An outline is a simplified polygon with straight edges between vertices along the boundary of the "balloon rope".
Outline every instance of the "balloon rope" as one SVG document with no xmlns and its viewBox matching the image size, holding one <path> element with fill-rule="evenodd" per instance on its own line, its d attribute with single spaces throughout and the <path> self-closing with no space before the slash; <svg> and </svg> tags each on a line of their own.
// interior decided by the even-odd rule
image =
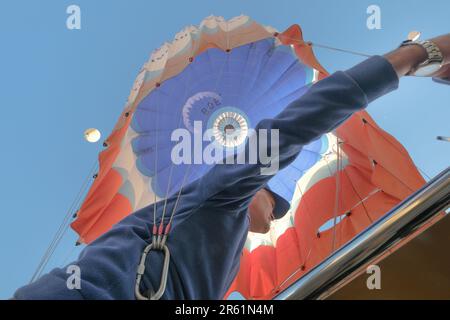
<svg viewBox="0 0 450 320">
<path fill-rule="evenodd" d="M 164 231 L 163 232 L 164 224 L 164 219 L 167 208 L 167 202 L 171 185 L 172 180 L 172 176 L 174 164 L 173 161 L 171 161 L 168 181 L 165 194 L 164 201 L 163 211 L 159 228 L 158 233 L 158 240 L 157 238 L 158 243 L 160 243 L 162 234 Z M 187 73 L 189 77 L 186 81 L 186 82 L 183 95 L 184 99 L 186 100 L 188 93 L 189 95 L 190 88 L 189 86 L 192 79 L 191 78 L 191 73 L 187 72 L 189 73 Z M 178 126 L 176 127 L 180 127 L 182 118 L 182 112 L 180 112 L 178 118 Z M 191 42 L 191 46 L 190 57 L 192 57 L 194 47 Z M 167 225 L 166 228 L 167 230 Z M 169 231 L 168 229 L 167 232 Z"/>
<path fill-rule="evenodd" d="M 165 198 L 164 206 L 160 228 L 161 230 L 162 228 L 163 218 L 164 218 L 166 210 L 167 200 L 171 182 L 173 165 L 172 161 L 169 176 L 168 185 Z M 221 78 L 222 78 L 225 68 L 228 62 L 229 56 L 228 54 L 227 54 L 218 76 L 214 87 L 214 91 L 217 91 L 218 86 Z M 187 173 L 189 172 L 191 165 L 189 165 L 188 169 L 184 176 L 182 186 L 179 190 L 174 209 L 177 207 L 182 188 L 183 187 L 187 177 Z M 169 220 L 171 223 L 174 213 L 175 215 L 175 210 L 172 210 L 171 216 L 170 216 Z M 163 232 L 165 233 L 167 238 L 167 233 L 169 232 L 170 226 L 171 225 L 167 225 L 166 228 L 167 230 Z M 229 35 L 227 30 L 226 34 L 227 40 L 227 46 L 229 46 Z M 188 95 L 188 89 L 186 85 L 186 88 L 184 96 Z M 180 113 L 179 120 L 179 125 L 180 125 L 182 117 L 181 116 L 182 113 Z M 158 241 L 160 241 L 160 238 L 158 238 Z M 228 29 L 228 24 L 227 27 Z"/>
<path fill-rule="evenodd" d="M 358 193 L 357 195 L 360 200 L 359 202 L 358 202 L 348 210 L 350 212 L 358 206 L 361 205 L 363 206 L 366 212 L 367 216 L 371 223 L 373 222 L 369 215 L 368 214 L 367 210 L 365 207 L 364 202 L 377 193 L 382 191 L 382 189 L 380 188 L 376 188 L 367 195 L 366 197 L 362 198 L 361 198 Z M 343 171 L 346 173 L 346 172 L 344 169 Z M 352 186 L 353 188 L 353 183 Z M 350 181 L 350 178 L 349 179 Z"/>
<path fill-rule="evenodd" d="M 304 262 L 301 266 L 297 268 L 290 274 L 278 285 L 274 288 L 272 290 L 272 294 L 280 292 L 279 291 L 279 289 L 283 287 L 294 275 L 300 271 L 305 271 L 305 266 L 306 262 L 310 255 L 312 251 L 312 248 L 310 248 L 305 258 Z"/>
<path fill-rule="evenodd" d="M 365 57 L 372 57 L 372 55 L 367 54 L 355 51 L 343 49 L 338 48 L 325 45 L 318 44 L 313 42 L 309 42 L 311 45 L 317 47 L 332 50 L 340 52 L 348 53 L 353 55 Z"/>
<path fill-rule="evenodd" d="M 156 107 L 157 109 L 156 115 L 155 120 L 156 118 L 156 143 L 155 148 L 156 146 L 155 155 L 155 170 L 154 168 L 155 176 L 155 180 L 157 183 L 158 165 L 157 167 L 158 161 L 158 146 L 159 120 L 158 122 L 159 115 L 159 111 L 158 113 L 159 107 L 159 102 Z M 154 195 L 154 199 L 153 208 L 154 206 L 153 215 L 153 219 L 152 238 L 152 243 L 156 243 L 157 239 L 156 215 L 157 207 L 157 196 L 155 190 L 153 190 Z"/>
<path fill-rule="evenodd" d="M 336 183 L 335 192 L 335 206 L 333 216 L 333 228 L 332 249 L 331 253 L 332 252 L 334 251 L 335 243 L 336 232 L 335 231 L 338 208 L 339 198 L 339 189 L 340 185 L 339 180 L 340 174 L 339 176 L 339 171 L 341 167 L 340 143 L 343 143 L 343 141 L 339 141 L 339 139 L 336 135 L 336 170 L 334 174 L 333 173 L 328 162 L 327 157 L 330 154 L 324 154 L 323 158 L 327 164 L 327 166 L 330 176 L 335 176 Z"/>
<path fill-rule="evenodd" d="M 179 200 L 181 196 L 181 193 L 185 185 L 187 178 L 189 175 L 192 164 L 189 164 L 188 168 L 185 173 L 184 176 L 180 189 L 179 189 L 175 204 L 169 219 L 169 221 L 165 228 L 163 237 L 161 241 L 161 243 L 164 247 L 167 237 L 168 233 L 170 230 L 172 221 L 175 213 L 178 206 Z"/>
<path fill-rule="evenodd" d="M 370 195 L 363 199 L 362 200 L 359 194 L 357 193 L 356 189 L 353 184 L 352 181 L 348 175 L 348 174 L 343 165 L 341 166 L 342 170 L 346 175 L 351 185 L 353 190 L 360 200 L 357 204 L 347 211 L 350 212 L 360 204 L 362 204 L 365 210 L 365 212 L 367 216 L 371 223 L 373 222 L 368 213 L 368 211 L 364 204 L 365 199 L 366 200 L 371 196 L 373 192 L 368 194 Z M 326 154 L 323 158 L 327 164 L 328 169 L 331 177 L 332 174 L 333 176 L 333 174 L 330 168 L 330 162 L 329 164 Z M 375 192 L 382 191 L 379 188 L 375 190 Z M 345 142 L 341 140 L 341 144 L 344 144 Z"/>
<path fill-rule="evenodd" d="M 314 46 L 320 48 L 336 51 L 364 57 L 372 57 L 373 55 L 368 54 L 356 51 L 339 48 L 310 41 L 306 41 L 295 38 L 289 37 L 282 35 L 277 36 L 283 39 L 288 39 L 298 44 L 304 44 L 310 46 Z"/>
<path fill-rule="evenodd" d="M 305 206 L 310 215 L 311 215 L 312 211 L 308 204 L 308 200 L 307 202 L 305 195 L 304 197 L 304 192 L 302 191 L 298 181 L 296 181 L 296 187 L 297 187 L 299 191 L 301 196 L 301 200 L 299 201 L 303 201 L 305 202 Z M 305 259 L 302 266 L 300 267 L 306 267 L 307 260 L 309 256 L 309 253 L 305 258 Z M 317 234 L 320 238 L 320 234 L 318 230 Z M 308 217 L 307 213 L 306 216 L 307 217 Z M 305 221 L 307 221 L 306 219 Z M 309 227 L 311 227 L 310 225 Z"/>
<path fill-rule="evenodd" d="M 346 175 L 354 192 L 360 200 L 361 201 L 347 211 L 349 213 L 360 204 L 362 204 L 365 213 L 371 224 L 373 221 L 370 216 L 367 209 L 365 204 L 364 203 L 365 199 L 366 200 L 372 195 L 382 190 L 379 188 L 378 188 L 373 191 L 367 196 L 363 199 L 361 197 L 357 191 L 355 187 L 346 170 L 347 169 L 343 169 L 343 171 Z"/>
<path fill-rule="evenodd" d="M 78 207 L 81 201 L 82 197 L 85 193 L 93 174 L 96 170 L 97 166 L 97 159 L 93 165 L 88 176 L 87 176 L 77 194 L 77 195 L 69 207 L 62 221 L 51 242 L 47 248 L 38 265 L 29 283 L 31 283 L 38 279 L 41 275 L 55 251 L 67 230 L 70 224 L 69 222 L 70 218 L 73 214 L 74 208 Z"/>
<path fill-rule="evenodd" d="M 339 202 L 340 196 L 339 198 L 340 188 L 340 166 L 341 161 L 340 148 L 340 142 L 338 137 L 336 135 L 336 154 L 337 158 L 336 165 L 335 179 L 336 183 L 335 188 L 335 204 L 334 208 L 333 225 L 333 231 L 332 244 L 331 253 L 333 253 L 335 249 L 336 233 L 336 226 L 337 222 L 336 222 L 339 209 Z"/>
<path fill-rule="evenodd" d="M 173 161 L 171 161 L 169 172 L 169 176 L 165 194 L 164 201 L 163 210 L 159 228 L 157 242 L 160 243 L 164 232 L 164 218 L 166 213 L 167 207 L 167 202 L 172 181 L 172 177 L 174 165 Z M 183 95 L 184 99 L 186 99 L 189 92 L 188 87 L 190 85 L 191 75 L 188 71 L 189 78 L 186 82 Z M 182 118 L 182 112 L 180 112 L 178 118 L 178 126 L 176 127 L 180 127 Z M 166 225 L 167 233 L 169 230 Z M 191 50 L 191 54 L 192 56 L 192 52 Z"/>
<path fill-rule="evenodd" d="M 153 241 L 157 232 L 156 242 L 152 242 L 144 249 L 137 272 L 137 276 L 135 284 L 135 294 L 137 299 L 148 300 L 146 299 L 156 300 L 160 299 L 164 293 L 166 287 L 168 271 L 170 260 L 170 252 L 165 242 L 171 227 L 171 223 L 180 199 L 182 190 L 186 182 L 186 179 L 189 174 L 192 162 L 188 167 L 185 173 L 180 189 L 179 189 L 174 207 L 170 216 L 168 224 L 164 227 L 164 218 L 167 207 L 167 201 L 169 194 L 174 164 L 172 160 L 170 168 L 168 183 L 165 196 L 162 216 L 159 228 L 156 230 L 155 223 L 153 227 Z M 163 269 L 161 277 L 160 286 L 157 292 L 148 298 L 144 296 L 140 293 L 140 285 L 143 274 L 144 276 L 146 259 L 148 252 L 153 249 L 163 250 L 165 255 Z M 228 22 L 227 23 L 227 28 L 226 32 L 227 42 L 227 50 L 229 45 Z M 184 98 L 189 93 L 188 87 L 189 80 L 185 87 Z M 216 84 L 216 88 L 220 78 L 227 63 L 224 63 L 222 70 Z M 182 117 L 181 118 L 182 112 L 180 112 L 178 126 L 180 126 Z M 228 62 L 229 55 L 225 61 Z M 156 176 L 157 169 L 154 175 Z M 156 217 L 155 210 L 154 213 Z"/>
<path fill-rule="evenodd" d="M 164 228 L 164 218 L 166 211 L 171 182 L 174 163 L 172 162 L 171 163 L 168 182 L 164 199 L 163 210 L 159 227 L 156 226 L 156 194 L 154 191 L 155 197 L 155 202 L 153 214 L 154 216 L 152 235 L 152 243 L 146 246 L 141 256 L 140 262 L 138 266 L 135 284 L 135 295 L 138 300 L 159 300 L 165 292 L 170 262 L 170 251 L 168 247 L 165 243 L 170 229 L 170 221 Z M 161 276 L 159 290 L 148 297 L 141 294 L 140 289 L 141 280 L 145 272 L 147 255 L 152 250 L 156 250 L 163 251 L 165 256 Z M 190 83 L 189 79 L 185 82 L 184 97 L 188 94 L 188 87 Z M 157 176 L 158 168 L 155 160 L 155 182 Z M 180 112 L 178 122 L 178 127 L 180 126 L 182 117 L 181 118 L 182 112 Z M 191 43 L 191 55 L 192 53 L 193 47 Z M 156 146 L 156 153 L 158 149 L 158 146 Z M 179 194 L 180 196 L 181 190 Z"/>
<path fill-rule="evenodd" d="M 340 189 L 339 196 L 340 194 L 339 201 L 339 207 L 341 211 L 343 206 L 343 204 L 342 206 L 343 200 L 343 195 L 344 189 L 342 186 L 343 175 L 344 167 L 343 159 L 342 154 L 342 146 L 343 142 L 341 139 L 340 144 L 339 150 L 340 156 L 340 168 L 339 172 L 340 182 L 340 186 L 339 184 Z M 340 225 L 339 232 L 339 240 L 342 244 L 342 229 L 343 231 L 342 225 Z M 340 215 L 339 220 L 339 222 L 342 221 L 342 217 Z"/>
</svg>

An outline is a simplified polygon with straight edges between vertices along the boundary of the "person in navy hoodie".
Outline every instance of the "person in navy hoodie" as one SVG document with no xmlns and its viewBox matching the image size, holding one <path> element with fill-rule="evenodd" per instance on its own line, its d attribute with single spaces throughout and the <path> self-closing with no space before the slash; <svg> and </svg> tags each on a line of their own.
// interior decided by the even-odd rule
<svg viewBox="0 0 450 320">
<path fill-rule="evenodd" d="M 267 182 L 273 175 L 261 174 L 264 164 L 217 164 L 202 177 L 186 186 L 182 191 L 166 242 L 170 253 L 165 290 L 161 292 L 161 299 L 222 299 L 238 271 L 240 259 L 248 231 L 263 233 L 269 231 L 271 220 L 283 217 L 290 205 L 267 187 Z M 364 108 L 377 98 L 397 89 L 400 77 L 409 74 L 438 77 L 444 79 L 450 77 L 450 33 L 422 43 L 405 42 L 398 48 L 383 56 L 374 56 L 345 71 L 338 71 L 315 84 L 300 98 L 289 105 L 274 118 L 261 121 L 255 129 L 279 129 L 279 168 L 284 168 L 296 158 L 303 146 L 335 128 L 357 111 Z M 136 286 L 137 269 L 144 249 L 152 242 L 153 215 L 154 207 L 150 205 L 128 216 L 84 249 L 77 260 L 71 264 L 79 267 L 81 280 L 79 289 L 67 286 L 68 273 L 65 268 L 56 268 L 36 281 L 17 290 L 12 299 L 136 299 L 137 295 L 153 299 L 160 286 L 165 254 L 163 250 L 151 250 L 144 263 L 145 271 L 141 269 L 142 281 Z M 177 197 L 167 199 L 167 212 L 174 208 Z M 156 215 L 157 226 L 161 220 L 163 205 L 158 204 Z"/>
</svg>

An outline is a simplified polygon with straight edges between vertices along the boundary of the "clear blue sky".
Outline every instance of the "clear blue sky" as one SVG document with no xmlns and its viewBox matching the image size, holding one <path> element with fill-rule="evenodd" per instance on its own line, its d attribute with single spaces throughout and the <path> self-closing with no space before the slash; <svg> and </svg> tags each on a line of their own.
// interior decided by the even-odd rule
<svg viewBox="0 0 450 320">
<path fill-rule="evenodd" d="M 425 1 L 373 1 L 359 0 L 331 1 L 279 0 L 275 1 L 253 0 L 155 1 L 133 0 L 107 0 L 37 1 L 7 0 L 0 5 L 0 96 L 2 116 L 1 134 L 2 142 L 0 162 L 2 182 L 0 188 L 1 201 L 0 244 L 0 298 L 9 298 L 16 288 L 28 282 L 38 263 L 101 149 L 101 144 L 89 144 L 83 140 L 83 129 L 96 126 L 106 137 L 117 120 L 135 77 L 151 51 L 174 36 L 184 25 L 199 24 L 202 19 L 210 14 L 221 15 L 228 19 L 237 15 L 246 14 L 261 23 L 283 30 L 293 23 L 301 24 L 306 39 L 319 43 L 374 54 L 382 54 L 398 45 L 412 29 L 420 30 L 425 38 L 450 32 L 450 2 L 445 0 Z M 432 83 L 430 79 L 403 79 L 399 90 L 382 98 L 369 107 L 369 112 L 382 127 L 396 137 L 409 151 L 418 166 L 431 177 L 450 164 L 450 143 L 440 142 L 434 138 L 438 135 L 450 135 L 450 87 Z M 322 49 L 315 49 L 317 57 L 330 72 L 349 67 L 363 58 Z M 71 251 L 77 236 L 70 229 L 51 262 L 50 267 L 60 265 L 75 257 L 78 251 Z M 71 4 L 80 5 L 82 13 L 82 30 L 71 30 L 66 29 L 66 7 Z M 366 26 L 366 9 L 372 3 L 381 7 L 381 30 L 368 30 Z"/>
</svg>

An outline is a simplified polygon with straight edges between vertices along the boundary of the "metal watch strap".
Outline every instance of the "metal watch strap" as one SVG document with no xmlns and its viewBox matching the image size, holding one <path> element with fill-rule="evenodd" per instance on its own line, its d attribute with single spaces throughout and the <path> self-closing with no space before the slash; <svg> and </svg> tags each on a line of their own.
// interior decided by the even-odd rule
<svg viewBox="0 0 450 320">
<path fill-rule="evenodd" d="M 422 47 L 426 50 L 428 56 L 427 60 L 426 60 L 420 64 L 414 69 L 409 72 L 408 75 L 414 72 L 422 67 L 434 62 L 442 63 L 443 59 L 443 56 L 440 50 L 437 45 L 430 41 L 419 41 L 405 40 L 407 41 L 403 41 L 400 47 L 411 45 L 418 45 Z"/>
</svg>

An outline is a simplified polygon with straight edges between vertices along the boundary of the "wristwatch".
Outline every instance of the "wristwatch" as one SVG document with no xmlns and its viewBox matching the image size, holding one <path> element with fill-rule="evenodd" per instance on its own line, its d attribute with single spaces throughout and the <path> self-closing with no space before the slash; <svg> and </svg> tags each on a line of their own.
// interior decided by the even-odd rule
<svg viewBox="0 0 450 320">
<path fill-rule="evenodd" d="M 441 68 L 443 63 L 443 56 L 440 50 L 437 45 L 430 41 L 422 41 L 404 40 L 400 46 L 401 47 L 412 45 L 418 45 L 422 47 L 426 50 L 428 56 L 427 60 L 421 63 L 415 68 L 410 71 L 407 75 L 421 76 L 422 77 L 430 76 Z"/>
</svg>

